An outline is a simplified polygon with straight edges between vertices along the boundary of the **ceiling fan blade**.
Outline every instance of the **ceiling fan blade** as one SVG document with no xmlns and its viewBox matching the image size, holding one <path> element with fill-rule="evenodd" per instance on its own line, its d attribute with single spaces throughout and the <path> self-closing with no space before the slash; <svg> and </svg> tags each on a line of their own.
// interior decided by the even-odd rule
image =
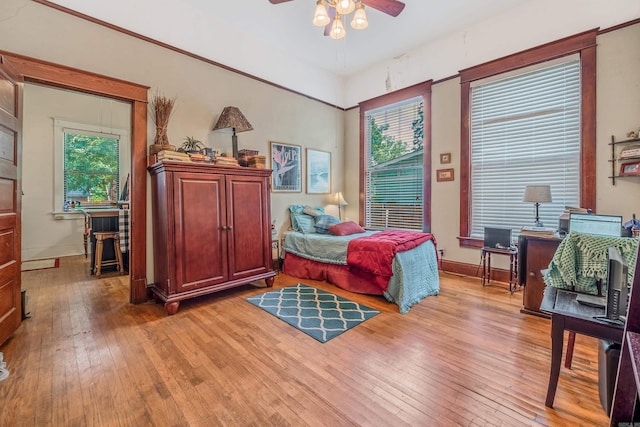
<svg viewBox="0 0 640 427">
<path fill-rule="evenodd" d="M 325 26 L 324 31 L 324 35 L 327 36 L 330 34 L 330 30 L 336 13 L 336 11 L 334 7 L 329 7 L 327 10 L 329 18 L 329 23 Z"/>
<path fill-rule="evenodd" d="M 287 2 L 292 0 L 269 0 L 269 2 L 273 4 L 277 4 Z"/>
<path fill-rule="evenodd" d="M 405 6 L 403 2 L 396 0 L 362 0 L 362 3 L 370 7 L 378 10 L 394 17 L 398 16 L 401 13 Z"/>
</svg>

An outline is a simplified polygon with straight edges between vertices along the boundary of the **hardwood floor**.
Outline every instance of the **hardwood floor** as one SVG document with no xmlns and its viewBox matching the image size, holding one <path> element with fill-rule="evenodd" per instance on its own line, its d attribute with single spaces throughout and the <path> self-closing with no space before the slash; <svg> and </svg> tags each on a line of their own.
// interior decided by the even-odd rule
<svg viewBox="0 0 640 427">
<path fill-rule="evenodd" d="M 505 285 L 481 287 L 479 280 L 442 274 L 441 295 L 427 298 L 404 315 L 380 297 L 353 294 L 324 283 L 307 280 L 302 281 L 380 310 L 381 314 L 323 344 L 243 300 L 266 290 L 248 285 L 182 303 L 176 315 L 168 317 L 161 306 L 151 302 L 131 306 L 126 276 L 103 275 L 99 280 L 88 274 L 88 262 L 82 257 L 61 258 L 60 268 L 25 272 L 22 276 L 31 316 L 1 348 L 11 376 L 0 383 L 0 426 L 132 426 L 297 425 L 327 426 L 350 425 L 393 426 L 509 425 L 607 425 L 608 419 L 599 402 L 597 387 L 597 340 L 577 336 L 572 370 L 562 369 L 554 409 L 544 407 L 550 360 L 550 320 L 520 313 L 522 293 L 509 294 Z M 274 289 L 301 281 L 281 274 L 276 277 Z"/>
</svg>

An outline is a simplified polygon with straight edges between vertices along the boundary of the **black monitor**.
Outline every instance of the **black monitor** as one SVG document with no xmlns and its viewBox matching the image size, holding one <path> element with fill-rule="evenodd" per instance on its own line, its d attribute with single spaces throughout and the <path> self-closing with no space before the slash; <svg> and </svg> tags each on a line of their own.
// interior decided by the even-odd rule
<svg viewBox="0 0 640 427">
<path fill-rule="evenodd" d="M 621 255 L 618 249 L 614 247 L 609 247 L 608 252 L 607 293 L 607 299 L 605 315 L 607 319 L 616 321 L 625 319 L 628 305 L 628 267 L 626 261 Z"/>
</svg>

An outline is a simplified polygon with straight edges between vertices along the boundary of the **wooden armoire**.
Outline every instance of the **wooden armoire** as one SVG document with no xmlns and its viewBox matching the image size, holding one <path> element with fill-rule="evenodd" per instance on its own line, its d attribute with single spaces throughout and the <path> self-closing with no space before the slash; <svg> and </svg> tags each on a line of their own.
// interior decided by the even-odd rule
<svg viewBox="0 0 640 427">
<path fill-rule="evenodd" d="M 269 287 L 273 285 L 275 273 L 272 268 L 270 204 L 270 180 L 271 170 L 240 167 L 226 167 L 194 162 L 158 162 L 148 168 L 152 179 L 152 194 L 154 283 L 151 287 L 155 300 L 163 302 L 167 314 L 176 314 L 181 300 L 211 293 L 263 279 Z"/>
</svg>

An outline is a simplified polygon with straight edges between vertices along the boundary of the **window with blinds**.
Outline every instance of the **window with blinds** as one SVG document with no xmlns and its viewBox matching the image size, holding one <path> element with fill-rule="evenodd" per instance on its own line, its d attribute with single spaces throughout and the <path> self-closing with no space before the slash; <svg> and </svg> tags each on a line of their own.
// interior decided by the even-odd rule
<svg viewBox="0 0 640 427">
<path fill-rule="evenodd" d="M 96 134 L 72 129 L 63 129 L 63 152 L 64 166 L 63 201 L 87 203 L 117 202 L 119 193 L 119 137 L 115 135 Z"/>
<path fill-rule="evenodd" d="M 424 118 L 423 100 L 421 96 L 364 112 L 365 123 L 365 227 L 373 229 L 403 229 L 422 230 L 423 218 L 423 122 Z"/>
<path fill-rule="evenodd" d="M 540 220 L 548 227 L 555 227 L 565 206 L 579 206 L 580 202 L 581 98 L 580 61 L 576 56 L 559 62 L 539 65 L 533 69 L 522 70 L 515 75 L 494 76 L 490 81 L 478 81 L 472 85 L 470 99 L 471 171 L 471 210 L 470 237 L 483 238 L 484 227 L 508 227 L 518 232 L 523 226 L 534 226 L 535 209 L 532 203 L 522 202 L 526 185 L 551 185 L 552 202 L 539 205 Z"/>
</svg>

